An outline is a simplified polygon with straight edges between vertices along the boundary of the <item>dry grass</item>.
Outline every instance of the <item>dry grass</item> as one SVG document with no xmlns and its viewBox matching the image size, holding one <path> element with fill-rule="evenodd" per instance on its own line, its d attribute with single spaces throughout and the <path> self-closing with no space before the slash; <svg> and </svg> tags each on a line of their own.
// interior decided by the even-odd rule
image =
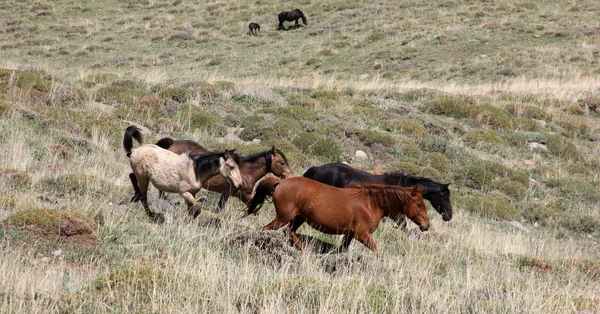
<svg viewBox="0 0 600 314">
<path fill-rule="evenodd" d="M 100 244 L 92 248 L 65 240 L 40 237 L 26 227 L 12 228 L 0 223 L 0 313 L 191 312 L 332 313 L 469 312 L 558 313 L 600 310 L 599 199 L 598 129 L 598 34 L 594 27 L 597 8 L 592 1 L 533 3 L 515 1 L 475 3 L 462 1 L 397 3 L 388 1 L 353 3 L 334 0 L 293 3 L 307 14 L 309 26 L 277 33 L 274 13 L 291 7 L 259 1 L 133 1 L 33 3 L 12 1 L 0 4 L 0 68 L 16 70 L 28 80 L 19 82 L 16 73 L 0 77 L 0 222 L 24 209 L 45 209 L 81 213 L 97 222 Z M 264 150 L 274 145 L 285 152 L 297 176 L 311 166 L 339 160 L 351 161 L 356 149 L 364 149 L 372 159 L 360 166 L 373 171 L 391 171 L 399 164 L 420 171 L 441 167 L 443 181 L 451 182 L 454 219 L 445 224 L 433 209 L 429 211 L 433 226 L 430 232 L 405 235 L 389 221 L 384 221 L 373 236 L 385 255 L 382 260 L 356 242 L 345 255 L 329 253 L 341 240 L 306 227 L 299 230 L 310 249 L 303 254 L 290 247 L 283 231 L 259 232 L 275 215 L 271 204 L 257 216 L 240 218 L 245 206 L 231 198 L 224 213 L 213 213 L 219 196 L 211 194 L 198 220 L 190 222 L 179 195 L 160 202 L 151 188 L 152 208 L 167 212 L 169 224 L 151 224 L 138 204 L 130 204 L 129 166 L 121 148 L 122 132 L 132 122 L 148 127 L 147 144 L 159 134 L 196 140 L 210 148 L 236 147 L 245 154 Z M 241 121 L 253 115 L 280 122 L 256 143 L 236 141 Z M 443 98 L 462 102 L 466 114 L 457 117 L 430 114 L 431 101 Z M 507 122 L 490 128 L 473 108 L 508 109 Z M 339 152 L 308 145 L 300 140 L 310 134 L 340 144 Z M 219 128 L 195 127 L 191 113 L 202 113 L 224 122 Z M 495 216 L 480 214 L 472 200 L 501 200 Z M 125 100 L 106 100 L 96 97 L 101 89 L 118 83 Z M 475 133 L 498 138 L 502 145 L 469 142 Z M 260 22 L 263 32 L 255 38 L 246 35 L 249 20 Z M 164 95 L 181 95 L 181 103 L 163 111 Z M 523 231 L 498 218 L 509 214 L 531 231 Z M 550 151 L 529 149 L 528 141 L 544 141 Z M 46 93 L 22 82 L 47 82 L 51 82 Z M 542 120 L 517 120 L 540 112 L 544 113 Z M 412 121 L 410 135 L 399 122 Z M 431 155 L 443 160 L 443 167 L 431 161 Z M 511 191 L 513 186 L 527 186 L 524 191 Z"/>
</svg>

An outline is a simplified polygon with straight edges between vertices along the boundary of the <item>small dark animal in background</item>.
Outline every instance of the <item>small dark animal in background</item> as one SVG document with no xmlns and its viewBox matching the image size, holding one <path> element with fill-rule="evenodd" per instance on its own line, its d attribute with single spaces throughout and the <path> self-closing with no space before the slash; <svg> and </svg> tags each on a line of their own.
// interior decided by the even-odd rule
<svg viewBox="0 0 600 314">
<path fill-rule="evenodd" d="M 307 20 L 305 16 L 302 11 L 298 9 L 295 9 L 291 11 L 285 11 L 278 14 L 279 24 L 277 31 L 278 30 L 285 30 L 285 28 L 283 24 L 284 21 L 295 21 L 295 26 L 298 27 L 298 20 L 301 19 L 306 27 L 307 23 Z"/>
<path fill-rule="evenodd" d="M 259 24 L 254 22 L 250 22 L 249 25 L 249 30 L 251 35 L 253 36 L 257 36 L 257 35 L 256 31 L 260 31 L 260 26 Z"/>
</svg>

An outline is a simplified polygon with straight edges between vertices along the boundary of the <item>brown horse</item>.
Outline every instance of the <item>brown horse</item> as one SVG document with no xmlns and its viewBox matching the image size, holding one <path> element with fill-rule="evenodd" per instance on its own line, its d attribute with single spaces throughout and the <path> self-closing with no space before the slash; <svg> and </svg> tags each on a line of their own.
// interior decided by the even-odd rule
<svg viewBox="0 0 600 314">
<path fill-rule="evenodd" d="M 230 183 L 222 175 L 218 175 L 210 179 L 203 184 L 203 188 L 212 191 L 221 193 L 218 208 L 223 209 L 230 195 L 234 195 L 240 199 L 244 204 L 248 204 L 252 194 L 256 182 L 269 173 L 273 173 L 276 177 L 285 178 L 293 177 L 293 173 L 288 165 L 287 160 L 284 154 L 273 146 L 270 150 L 257 153 L 241 158 L 238 163 L 243 183 L 239 189 L 234 189 Z M 155 144 L 178 154 L 182 154 L 186 152 L 191 151 L 198 153 L 207 153 L 209 151 L 198 143 L 191 140 L 174 140 L 170 138 L 163 138 Z"/>
<path fill-rule="evenodd" d="M 149 208 L 147 200 L 147 193 L 150 181 L 160 191 L 180 194 L 185 200 L 188 205 L 188 213 L 195 218 L 201 213 L 194 195 L 202 188 L 202 184 L 212 177 L 220 173 L 236 187 L 240 187 L 242 180 L 238 167 L 233 157 L 235 152 L 227 150 L 220 153 L 199 154 L 192 152 L 180 155 L 151 144 L 143 145 L 133 150 L 133 138 L 142 143 L 142 135 L 135 126 L 131 126 L 126 129 L 124 136 L 123 144 L 133 172 L 129 176 L 136 193 L 131 201 L 141 200 L 147 215 L 156 222 L 164 222 L 164 215 L 152 212 Z"/>
<path fill-rule="evenodd" d="M 338 252 L 345 252 L 354 237 L 380 257 L 381 253 L 371 236 L 378 226 L 382 218 L 386 216 L 395 220 L 407 217 L 418 225 L 422 231 L 428 230 L 430 224 L 425 203 L 422 197 L 422 187 L 418 186 L 410 188 L 377 184 L 353 185 L 347 188 L 339 188 L 324 184 L 314 180 L 302 177 L 296 177 L 283 180 L 275 177 L 269 177 L 259 183 L 256 189 L 255 195 L 248 207 L 248 214 L 256 213 L 262 206 L 267 196 L 271 196 L 276 210 L 276 218 L 262 229 L 265 230 L 278 229 L 289 223 L 289 236 L 299 250 L 303 250 L 302 244 L 296 234 L 296 230 L 306 222 L 312 227 L 322 232 L 330 234 L 344 234 L 343 240 Z"/>
</svg>

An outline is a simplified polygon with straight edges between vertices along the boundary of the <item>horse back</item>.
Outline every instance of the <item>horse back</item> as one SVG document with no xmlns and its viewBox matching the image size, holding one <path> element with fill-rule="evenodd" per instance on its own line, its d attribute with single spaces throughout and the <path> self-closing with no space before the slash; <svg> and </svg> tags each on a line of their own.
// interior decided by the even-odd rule
<svg viewBox="0 0 600 314">
<path fill-rule="evenodd" d="M 194 141 L 190 140 L 177 140 L 173 142 L 173 144 L 167 149 L 177 154 L 182 154 L 190 151 L 202 154 L 208 153 L 209 151 L 198 143 Z"/>
<path fill-rule="evenodd" d="M 310 178 L 317 181 L 333 186 L 342 188 L 347 187 L 353 184 L 363 184 L 367 183 L 388 184 L 382 176 L 370 174 L 370 173 L 351 167 L 343 163 L 332 163 L 317 167 L 311 167 L 304 173 L 304 177 Z"/>
</svg>

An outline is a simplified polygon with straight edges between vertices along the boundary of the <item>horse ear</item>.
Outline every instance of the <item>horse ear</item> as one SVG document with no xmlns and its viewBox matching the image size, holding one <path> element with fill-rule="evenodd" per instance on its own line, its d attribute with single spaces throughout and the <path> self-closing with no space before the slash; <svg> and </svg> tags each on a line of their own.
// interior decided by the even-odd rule
<svg viewBox="0 0 600 314">
<path fill-rule="evenodd" d="M 419 194 L 423 192 L 423 187 L 420 185 L 418 185 L 414 187 L 412 192 L 411 195 L 412 196 L 416 196 L 416 194 Z"/>
<path fill-rule="evenodd" d="M 274 156 L 277 152 L 275 146 L 273 144 L 272 148 L 272 152 L 271 152 Z"/>
</svg>

